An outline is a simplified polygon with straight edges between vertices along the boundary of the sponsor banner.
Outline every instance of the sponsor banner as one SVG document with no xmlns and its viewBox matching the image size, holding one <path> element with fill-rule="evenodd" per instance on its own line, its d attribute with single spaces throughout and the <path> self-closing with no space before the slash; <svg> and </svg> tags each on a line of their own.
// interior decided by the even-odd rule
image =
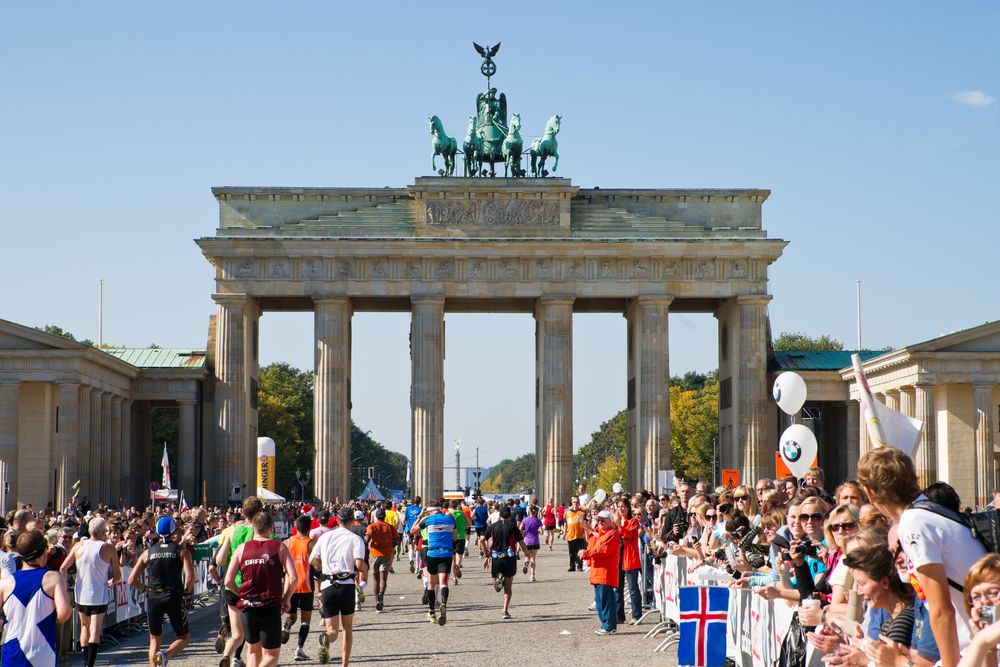
<svg viewBox="0 0 1000 667">
<path fill-rule="evenodd" d="M 276 446 L 273 439 L 266 437 L 259 437 L 257 440 L 257 487 L 266 489 L 274 493 L 275 485 Z"/>
</svg>

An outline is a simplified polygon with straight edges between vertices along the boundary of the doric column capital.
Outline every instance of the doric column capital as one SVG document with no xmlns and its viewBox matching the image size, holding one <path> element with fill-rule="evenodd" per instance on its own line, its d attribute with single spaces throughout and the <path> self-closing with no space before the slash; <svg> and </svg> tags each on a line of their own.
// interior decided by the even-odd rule
<svg viewBox="0 0 1000 667">
<path fill-rule="evenodd" d="M 918 373 L 913 383 L 914 388 L 916 388 L 928 390 L 934 386 L 934 379 L 932 375 L 924 373 Z"/>
<path fill-rule="evenodd" d="M 973 388 L 976 389 L 991 389 L 996 383 L 993 378 L 981 376 L 973 375 L 971 379 Z"/>
<path fill-rule="evenodd" d="M 420 294 L 418 295 L 411 295 L 410 300 L 412 305 L 444 305 L 445 301 L 445 297 L 442 295 L 428 294 Z"/>
<path fill-rule="evenodd" d="M 673 297 L 661 295 L 639 295 L 632 300 L 639 305 L 643 306 L 662 307 L 669 307 L 672 303 Z"/>
<path fill-rule="evenodd" d="M 738 295 L 736 298 L 737 303 L 741 306 L 760 305 L 767 305 L 773 298 L 773 296 L 769 294 L 758 294 L 754 295 Z"/>
<path fill-rule="evenodd" d="M 67 390 L 78 389 L 81 387 L 81 383 L 77 381 L 73 380 L 63 380 L 61 381 L 56 381 L 56 385 L 61 389 L 65 388 Z"/>
<path fill-rule="evenodd" d="M 220 306 L 239 307 L 243 307 L 248 303 L 249 299 L 248 295 L 244 294 L 216 293 L 212 295 L 213 301 Z"/>
<path fill-rule="evenodd" d="M 351 306 L 351 300 L 349 297 L 342 295 L 316 295 L 311 297 L 313 302 L 314 306 L 326 305 L 341 306 Z"/>
<path fill-rule="evenodd" d="M 178 405 L 192 406 L 197 404 L 197 400 L 193 399 L 179 399 L 176 401 Z"/>
</svg>

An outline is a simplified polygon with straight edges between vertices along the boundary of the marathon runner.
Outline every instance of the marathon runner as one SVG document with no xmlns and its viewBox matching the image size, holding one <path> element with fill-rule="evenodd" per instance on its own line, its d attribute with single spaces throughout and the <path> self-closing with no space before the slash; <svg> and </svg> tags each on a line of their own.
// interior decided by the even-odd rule
<svg viewBox="0 0 1000 667">
<path fill-rule="evenodd" d="M 447 617 L 447 603 L 449 594 L 448 579 L 452 564 L 455 543 L 459 539 L 455 518 L 449 513 L 441 511 L 439 501 L 432 501 L 428 508 L 429 514 L 416 523 L 411 530 L 411 534 L 415 535 L 424 530 L 427 536 L 424 541 L 426 549 L 425 566 L 429 576 L 435 580 L 434 582 L 427 581 L 426 599 L 429 607 L 428 618 L 431 622 L 436 622 L 441 626 L 445 625 Z M 435 583 L 440 583 L 441 602 L 440 607 L 440 616 L 435 615 L 436 592 Z"/>
<path fill-rule="evenodd" d="M 368 523 L 365 519 L 365 514 L 360 509 L 356 509 L 353 514 L 354 518 L 353 524 L 349 526 L 349 530 L 362 539 L 365 545 L 365 554 L 364 558 L 366 563 L 370 560 L 370 550 L 366 538 Z M 364 589 L 362 585 L 363 580 L 359 571 L 355 576 L 356 606 L 356 611 L 361 611 L 361 606 L 365 601 L 366 597 Z"/>
<path fill-rule="evenodd" d="M 47 569 L 49 557 L 48 543 L 40 530 L 19 533 L 13 546 L 23 567 L 11 573 L 5 573 L 0 583 L 0 598 L 5 622 L 4 627 L 6 640 L 3 644 L 0 660 L 4 665 L 28 665 L 36 667 L 55 667 L 57 661 L 56 648 L 56 626 L 71 619 L 72 609 L 64 575 Z"/>
<path fill-rule="evenodd" d="M 413 538 L 411 537 L 410 532 L 413 526 L 419 518 L 422 512 L 421 498 L 418 496 L 413 499 L 413 503 L 406 506 L 404 514 L 404 522 L 403 531 L 406 542 L 410 571 L 411 573 L 415 572 L 415 560 L 418 549 Z"/>
<path fill-rule="evenodd" d="M 548 545 L 549 550 L 552 551 L 555 540 L 557 524 L 557 512 L 552 499 L 549 499 L 546 505 L 542 511 L 542 517 L 545 534 L 545 544 Z"/>
<path fill-rule="evenodd" d="M 457 586 L 462 575 L 461 571 L 463 556 L 466 548 L 467 530 L 467 520 L 459 499 L 453 499 L 450 504 L 451 506 L 451 514 L 456 524 L 457 538 L 454 543 L 453 548 L 454 555 L 453 572 L 455 579 L 455 583 Z"/>
<path fill-rule="evenodd" d="M 373 589 L 376 600 L 376 613 L 382 613 L 384 606 L 384 597 L 387 586 L 387 581 L 391 568 L 393 554 L 398 535 L 395 525 L 388 521 L 388 512 L 382 508 L 378 508 L 375 513 L 375 522 L 370 524 L 366 530 L 365 537 L 370 549 L 373 577 Z"/>
<path fill-rule="evenodd" d="M 491 564 L 491 574 L 495 579 L 494 587 L 498 592 L 503 590 L 503 610 L 502 619 L 507 620 L 511 618 L 509 611 L 512 594 L 512 583 L 517 570 L 516 549 L 518 545 L 527 554 L 527 550 L 522 535 L 516 524 L 512 519 L 512 511 L 508 505 L 503 505 L 500 510 L 500 520 L 490 525 L 489 529 L 483 539 L 483 545 L 489 549 L 487 558 L 484 562 L 484 569 Z"/>
<path fill-rule="evenodd" d="M 526 546 L 525 553 L 526 560 L 522 568 L 522 573 L 527 574 L 530 567 L 531 572 L 529 582 L 536 582 L 537 558 L 537 553 L 540 547 L 540 543 L 539 534 L 542 527 L 542 521 L 538 518 L 539 508 L 535 505 L 531 505 L 528 510 L 529 514 L 521 523 L 520 527 L 523 537 L 524 545 Z"/>
<path fill-rule="evenodd" d="M 290 601 L 289 615 L 285 622 L 282 634 L 282 643 L 287 642 L 291 628 L 296 621 L 297 612 L 301 609 L 301 624 L 298 631 L 297 646 L 294 657 L 295 662 L 309 660 L 303 649 L 308 636 L 314 602 L 313 581 L 309 558 L 316 541 L 309 537 L 311 518 L 304 514 L 295 519 L 295 533 L 285 541 L 299 580 Z"/>
<path fill-rule="evenodd" d="M 193 592 L 195 577 L 193 562 L 189 551 L 178 544 L 174 539 L 177 528 L 176 520 L 164 515 L 157 521 L 156 532 L 160 540 L 154 543 L 139 557 L 128 578 L 128 584 L 137 590 L 146 593 L 148 626 L 150 635 L 149 660 L 150 667 L 162 667 L 168 664 L 168 659 L 174 657 L 189 644 L 190 636 L 187 614 L 184 605 L 184 595 Z M 176 637 L 166 650 L 161 649 L 164 614 L 168 618 Z M 147 575 L 145 584 L 141 578 L 145 571 Z"/>
<path fill-rule="evenodd" d="M 105 615 L 111 598 L 110 591 L 122 578 L 117 552 L 112 544 L 106 542 L 107 527 L 104 518 L 94 517 L 88 524 L 88 537 L 74 546 L 60 568 L 60 572 L 65 576 L 75 563 L 77 570 L 75 592 L 75 599 L 80 622 L 80 644 L 83 648 L 86 667 L 93 667 L 99 651 Z"/>
<path fill-rule="evenodd" d="M 241 657 L 244 641 L 244 634 L 240 611 L 237 606 L 238 596 L 224 585 L 222 592 L 226 608 L 226 613 L 216 646 L 218 651 L 219 641 L 229 634 L 229 638 L 223 645 L 221 665 L 231 665 L 231 667 L 242 667 L 244 663 Z M 219 568 L 226 572 L 238 547 L 252 538 L 253 534 L 252 521 L 263 509 L 263 503 L 258 496 L 248 496 L 242 503 L 243 520 L 232 525 L 231 530 L 223 539 L 216 554 L 216 563 Z M 236 587 L 242 584 L 242 574 L 236 573 Z"/>
<path fill-rule="evenodd" d="M 486 505 L 484 498 L 480 496 L 477 500 L 472 513 L 473 519 L 473 523 L 476 533 L 480 556 L 481 560 L 486 556 L 482 544 L 482 537 L 485 535 L 487 527 L 487 519 L 489 515 L 489 510 Z"/>
<path fill-rule="evenodd" d="M 334 528 L 337 524 L 336 519 L 332 517 L 329 510 L 324 509 L 319 512 L 316 519 L 312 520 L 312 528 L 309 534 L 309 538 L 316 540 L 323 534 Z"/>
<path fill-rule="evenodd" d="M 362 586 L 366 583 L 367 570 L 364 541 L 349 529 L 355 520 L 351 508 L 344 508 L 339 512 L 340 527 L 326 533 L 318 540 L 311 553 L 310 563 L 314 570 L 321 571 L 321 612 L 325 625 L 325 632 L 320 635 L 320 647 L 317 658 L 322 665 L 329 661 L 329 644 L 336 641 L 341 623 L 343 627 L 342 663 L 345 667 L 349 664 L 353 639 L 353 616 L 355 609 L 355 573 L 360 573 Z"/>
<path fill-rule="evenodd" d="M 268 512 L 260 511 L 254 516 L 252 538 L 239 546 L 233 554 L 225 578 L 226 589 L 238 598 L 237 607 L 243 614 L 246 625 L 246 639 L 250 652 L 250 664 L 254 667 L 272 667 L 278 663 L 281 646 L 281 611 L 288 609 L 291 597 L 297 585 L 297 574 L 288 549 L 281 541 L 273 538 L 274 520 Z M 229 667 L 229 657 L 223 657 L 219 667 Z M 242 582 L 237 584 L 238 575 Z"/>
</svg>

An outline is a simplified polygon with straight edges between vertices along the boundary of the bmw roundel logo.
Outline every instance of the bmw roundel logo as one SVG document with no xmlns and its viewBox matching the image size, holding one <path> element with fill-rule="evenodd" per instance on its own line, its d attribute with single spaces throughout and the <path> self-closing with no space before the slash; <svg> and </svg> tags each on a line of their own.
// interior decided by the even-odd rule
<svg viewBox="0 0 1000 667">
<path fill-rule="evenodd" d="M 801 447 L 795 440 L 787 440 L 782 445 L 782 454 L 787 461 L 793 462 L 798 461 L 802 454 Z"/>
</svg>

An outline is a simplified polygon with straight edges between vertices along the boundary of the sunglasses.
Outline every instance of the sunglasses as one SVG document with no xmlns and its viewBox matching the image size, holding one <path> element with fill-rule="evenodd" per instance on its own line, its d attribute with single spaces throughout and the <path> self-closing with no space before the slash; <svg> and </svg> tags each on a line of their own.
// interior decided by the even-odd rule
<svg viewBox="0 0 1000 667">
<path fill-rule="evenodd" d="M 845 522 L 843 523 L 838 523 L 830 524 L 829 528 L 831 532 L 850 531 L 856 529 L 858 524 L 855 522 Z"/>
<path fill-rule="evenodd" d="M 748 500 L 748 496 L 742 495 L 738 495 L 733 497 L 736 502 Z"/>
<path fill-rule="evenodd" d="M 706 513 L 706 518 L 710 519 L 714 519 L 716 516 L 716 514 L 714 513 Z"/>
<path fill-rule="evenodd" d="M 820 513 L 806 514 L 804 513 L 799 515 L 799 521 L 805 522 L 810 520 L 818 522 L 825 520 L 826 514 Z"/>
</svg>

